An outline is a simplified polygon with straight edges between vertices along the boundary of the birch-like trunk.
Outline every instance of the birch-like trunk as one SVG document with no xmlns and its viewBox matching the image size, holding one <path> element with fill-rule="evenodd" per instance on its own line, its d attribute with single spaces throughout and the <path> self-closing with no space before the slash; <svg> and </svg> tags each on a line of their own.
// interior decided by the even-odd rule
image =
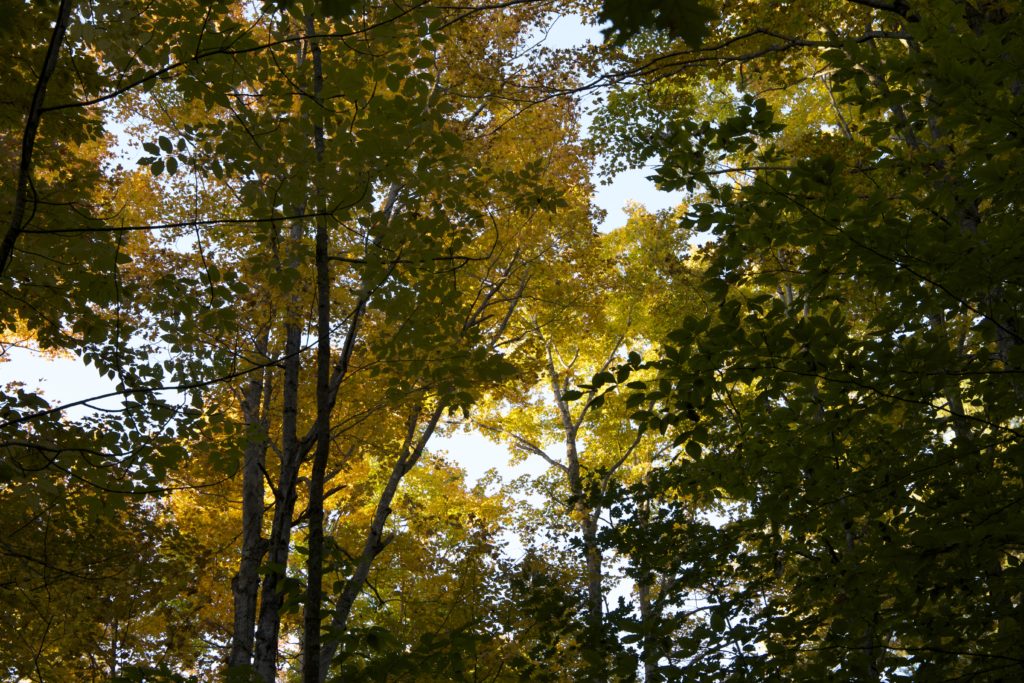
<svg viewBox="0 0 1024 683">
<path fill-rule="evenodd" d="M 601 551 L 598 545 L 598 511 L 586 504 L 577 439 L 579 424 L 573 420 L 568 403 L 564 398 L 559 375 L 555 367 L 550 342 L 546 342 L 547 350 L 547 368 L 552 393 L 558 409 L 563 429 L 565 444 L 565 470 L 573 503 L 573 510 L 577 517 L 581 534 L 585 568 L 587 645 L 598 655 L 597 659 L 600 663 L 592 667 L 590 677 L 595 680 L 605 680 L 607 676 L 607 650 L 603 633 L 603 572 Z"/>
<path fill-rule="evenodd" d="M 275 506 L 267 556 L 269 567 L 262 584 L 260 611 L 256 634 L 254 666 L 257 674 L 262 680 L 271 683 L 275 681 L 280 625 L 280 612 L 283 602 L 292 527 L 292 517 L 296 500 L 296 487 L 301 459 L 297 430 L 301 340 L 301 328 L 296 316 L 297 301 L 292 300 L 286 324 L 284 379 L 282 390 L 282 439 L 281 458 L 277 489 L 275 493 Z M 301 237 L 301 226 L 297 221 L 291 229 L 291 239 L 293 246 Z M 292 257 L 292 268 L 297 265 Z"/>
<path fill-rule="evenodd" d="M 262 535 L 262 527 L 264 511 L 264 493 L 263 476 L 267 443 L 265 411 L 270 398 L 270 379 L 265 368 L 252 373 L 242 398 L 242 411 L 248 436 L 243 461 L 242 506 L 242 546 L 239 570 L 232 582 L 234 609 L 232 640 L 228 663 L 229 668 L 252 665 L 259 585 L 259 567 L 267 548 Z M 260 355 L 266 356 L 268 331 L 264 331 L 256 350 Z"/>
</svg>

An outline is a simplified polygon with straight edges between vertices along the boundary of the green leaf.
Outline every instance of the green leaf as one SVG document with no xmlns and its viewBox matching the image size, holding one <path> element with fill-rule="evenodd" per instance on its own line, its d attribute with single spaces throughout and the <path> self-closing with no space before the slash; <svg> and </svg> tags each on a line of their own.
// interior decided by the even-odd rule
<svg viewBox="0 0 1024 683">
<path fill-rule="evenodd" d="M 319 0 L 321 10 L 325 16 L 337 19 L 344 18 L 353 12 L 355 8 L 361 5 L 363 0 Z"/>
<path fill-rule="evenodd" d="M 681 38 L 692 48 L 699 47 L 703 39 L 709 32 L 709 23 L 718 16 L 715 11 L 699 0 L 604 0 L 599 17 L 612 25 L 603 30 L 605 36 L 617 44 L 622 44 L 645 28 L 665 31 L 672 37 Z"/>
<path fill-rule="evenodd" d="M 724 634 L 726 623 L 724 618 L 719 609 L 713 609 L 710 614 L 710 628 L 717 634 Z"/>
</svg>

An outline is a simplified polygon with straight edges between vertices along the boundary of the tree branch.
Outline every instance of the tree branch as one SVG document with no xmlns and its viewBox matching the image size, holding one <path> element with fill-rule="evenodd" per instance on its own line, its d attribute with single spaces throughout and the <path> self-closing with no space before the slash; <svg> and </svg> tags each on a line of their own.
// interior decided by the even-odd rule
<svg viewBox="0 0 1024 683">
<path fill-rule="evenodd" d="M 29 110 L 22 139 L 22 149 L 17 178 L 16 194 L 9 227 L 0 245 L 0 276 L 5 271 L 10 262 L 15 243 L 24 229 L 24 216 L 29 192 L 31 191 L 32 160 L 35 143 L 42 114 L 47 87 L 55 69 L 69 21 L 72 5 L 72 0 L 61 0 L 43 66 L 38 79 Z"/>
</svg>

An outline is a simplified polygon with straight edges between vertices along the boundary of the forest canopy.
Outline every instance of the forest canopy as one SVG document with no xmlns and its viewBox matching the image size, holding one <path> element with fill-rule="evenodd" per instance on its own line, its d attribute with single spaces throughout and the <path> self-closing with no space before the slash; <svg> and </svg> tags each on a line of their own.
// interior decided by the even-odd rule
<svg viewBox="0 0 1024 683">
<path fill-rule="evenodd" d="M 1008 0 L 519 0 L 11 1 L 0 3 L 0 198 L 0 355 L 17 377 L 0 391 L 0 681 L 303 681 L 1000 681 L 1024 678 L 1024 288 L 1023 271 L 1024 11 Z M 643 169 L 681 204 L 658 212 L 630 203 L 624 225 L 603 226 L 594 188 L 628 169 Z M 95 370 L 113 389 L 71 404 L 34 387 L 19 365 L 28 355 L 61 357 Z M 440 436 L 479 434 L 544 472 L 510 478 L 502 461 L 475 483 L 437 443 Z M 555 40 L 560 22 L 581 26 L 573 40 Z"/>
</svg>

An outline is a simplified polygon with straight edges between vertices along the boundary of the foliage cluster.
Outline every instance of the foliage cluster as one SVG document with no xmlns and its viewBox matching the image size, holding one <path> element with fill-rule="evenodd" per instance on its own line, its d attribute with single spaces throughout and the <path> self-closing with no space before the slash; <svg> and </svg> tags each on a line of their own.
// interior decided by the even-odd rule
<svg viewBox="0 0 1024 683">
<path fill-rule="evenodd" d="M 318 0 L 258 2 L 64 1 L 3 5 L 0 185 L 6 216 L 0 248 L 0 324 L 4 356 L 36 352 L 68 356 L 95 368 L 115 387 L 109 395 L 62 406 L 16 381 L 0 391 L 0 673 L 4 681 L 433 681 L 1014 680 L 1024 668 L 1020 612 L 1024 479 L 1020 127 L 1024 102 L 1024 12 L 1000 0 L 738 2 L 733 0 L 619 2 Z M 661 189 L 684 193 L 679 209 L 653 214 L 633 204 L 626 224 L 599 234 L 591 175 L 652 163 Z M 430 440 L 468 428 L 548 468 L 542 476 L 505 481 L 494 470 L 475 485 Z M 568 13 L 606 31 L 603 45 L 550 50 L 537 40 Z M 585 137 L 579 94 L 600 95 Z"/>
</svg>

